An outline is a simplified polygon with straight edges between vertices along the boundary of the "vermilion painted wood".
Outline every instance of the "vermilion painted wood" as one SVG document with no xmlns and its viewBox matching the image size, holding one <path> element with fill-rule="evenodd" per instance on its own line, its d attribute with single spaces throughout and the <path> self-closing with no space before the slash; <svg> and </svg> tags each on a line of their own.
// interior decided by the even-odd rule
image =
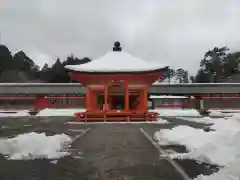
<svg viewBox="0 0 240 180">
<path fill-rule="evenodd" d="M 104 85 L 104 88 L 100 87 L 87 87 L 87 92 L 86 97 L 88 102 L 87 103 L 87 111 L 84 116 L 85 119 L 90 120 L 92 119 L 97 120 L 122 120 L 126 119 L 127 120 L 132 120 L 130 116 L 132 112 L 130 112 L 128 108 L 129 106 L 129 93 L 130 89 L 128 85 L 128 82 L 121 82 L 119 83 L 111 82 Z M 120 111 L 116 111 L 112 110 L 112 108 L 111 103 L 112 105 L 111 95 L 115 94 L 115 92 L 112 93 L 111 87 L 112 88 L 115 87 L 122 88 L 124 92 L 123 91 L 124 97 L 125 107 L 124 109 Z M 147 92 L 148 86 L 146 86 L 134 90 L 135 92 L 138 91 L 140 92 L 135 94 L 139 96 L 136 98 L 140 99 L 140 102 L 138 107 L 137 107 L 141 113 L 142 114 L 148 111 L 147 106 Z M 100 109 L 97 109 L 96 99 L 97 95 L 100 91 L 103 95 L 104 93 L 104 98 L 103 111 L 95 111 Z M 82 113 L 81 116 L 77 116 L 77 119 L 82 119 Z M 145 119 L 143 115 L 142 119 Z"/>
<path fill-rule="evenodd" d="M 100 74 L 80 73 L 73 73 L 72 76 L 73 79 L 77 79 L 81 84 L 87 86 L 93 84 L 99 84 L 103 85 L 111 83 L 114 81 L 124 81 L 125 83 L 132 84 L 142 84 L 142 85 L 146 84 L 150 86 L 151 85 L 160 77 L 162 77 L 163 73 L 163 71 L 158 71 L 156 72 L 146 72 L 135 74 L 128 74 L 130 73 L 122 74 Z"/>
<path fill-rule="evenodd" d="M 0 96 L 0 100 L 32 100 L 37 99 L 37 96 Z M 45 98 L 50 99 L 64 99 L 62 100 L 67 99 L 84 99 L 84 97 L 82 96 L 48 96 Z"/>
</svg>

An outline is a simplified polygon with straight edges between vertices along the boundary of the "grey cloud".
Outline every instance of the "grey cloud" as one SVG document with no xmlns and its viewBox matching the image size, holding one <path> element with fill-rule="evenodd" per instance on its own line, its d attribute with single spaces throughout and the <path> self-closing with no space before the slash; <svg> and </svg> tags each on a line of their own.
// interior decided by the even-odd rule
<svg viewBox="0 0 240 180">
<path fill-rule="evenodd" d="M 2 43 L 7 44 L 14 51 L 20 49 L 24 49 L 35 57 L 39 56 L 41 58 L 36 58 L 39 64 L 43 64 L 44 60 L 49 62 L 57 57 L 63 58 L 72 53 L 80 57 L 87 56 L 94 58 L 98 57 L 102 55 L 112 48 L 113 41 L 120 40 L 123 45 L 125 50 L 148 61 L 167 63 L 176 68 L 182 67 L 187 69 L 194 74 L 199 66 L 199 62 L 203 56 L 204 52 L 216 45 L 227 45 L 234 50 L 239 50 L 240 44 L 240 37 L 238 36 L 240 24 L 239 20 L 240 12 L 238 11 L 240 3 L 238 0 L 200 0 L 184 0 L 180 1 L 174 0 L 130 0 L 113 1 L 111 0 L 89 0 L 85 1 L 75 0 L 43 0 L 39 1 L 31 0 L 0 0 L 0 25 L 1 39 Z"/>
</svg>

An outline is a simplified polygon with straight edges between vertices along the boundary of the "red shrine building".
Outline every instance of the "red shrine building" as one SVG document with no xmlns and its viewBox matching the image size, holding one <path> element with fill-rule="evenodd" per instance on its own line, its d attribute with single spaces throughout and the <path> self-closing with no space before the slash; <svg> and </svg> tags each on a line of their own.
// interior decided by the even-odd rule
<svg viewBox="0 0 240 180">
<path fill-rule="evenodd" d="M 84 121 L 99 120 L 104 121 L 117 120 L 132 121 L 136 120 L 152 121 L 157 120 L 158 114 L 153 112 L 148 112 L 148 90 L 156 80 L 163 76 L 164 71 L 169 67 L 166 65 L 146 62 L 139 58 L 133 56 L 126 52 L 123 52 L 119 42 L 115 42 L 113 51 L 109 52 L 102 57 L 85 64 L 79 65 L 67 65 L 66 68 L 72 72 L 71 75 L 74 80 L 78 80 L 86 90 L 85 98 L 86 102 L 85 106 L 87 111 L 81 112 L 75 114 L 78 120 Z"/>
</svg>

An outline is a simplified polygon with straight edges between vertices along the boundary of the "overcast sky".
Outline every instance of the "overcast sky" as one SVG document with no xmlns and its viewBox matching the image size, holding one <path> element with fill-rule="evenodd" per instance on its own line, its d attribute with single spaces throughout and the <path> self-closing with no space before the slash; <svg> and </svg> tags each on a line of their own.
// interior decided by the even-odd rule
<svg viewBox="0 0 240 180">
<path fill-rule="evenodd" d="M 166 63 L 175 68 L 183 67 L 191 73 L 195 73 L 199 66 L 199 62 L 206 51 L 214 46 L 228 45 L 233 51 L 240 50 L 240 0 L 10 0 L 0 0 L 0 23 L 1 43 L 7 45 L 13 53 L 22 49 L 40 65 L 46 62 L 52 63 L 58 57 L 63 58 L 72 53 L 81 58 L 85 56 L 96 58 L 103 55 L 108 51 L 112 50 L 112 45 L 114 41 L 119 40 L 122 44 L 124 50 L 147 61 L 150 61 Z"/>
</svg>

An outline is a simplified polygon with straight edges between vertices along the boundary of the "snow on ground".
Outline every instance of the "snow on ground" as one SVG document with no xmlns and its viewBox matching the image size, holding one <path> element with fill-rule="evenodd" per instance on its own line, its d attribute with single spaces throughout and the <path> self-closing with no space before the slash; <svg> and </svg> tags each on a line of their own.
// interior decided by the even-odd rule
<svg viewBox="0 0 240 180">
<path fill-rule="evenodd" d="M 175 116 L 190 116 L 199 117 L 201 116 L 197 110 L 195 109 L 190 109 L 172 108 L 173 109 L 165 108 L 158 108 L 160 109 L 149 110 L 150 112 L 152 111 L 157 112 L 161 115 L 159 116 L 170 116 L 168 117 Z M 82 108 L 69 109 L 71 108 L 65 109 L 53 109 L 47 108 L 42 110 L 35 116 L 75 116 L 73 115 L 77 112 L 83 112 L 86 110 Z M 3 117 L 15 117 L 30 116 L 29 111 L 30 110 L 0 110 L 0 118 Z M 229 109 L 231 110 L 209 110 L 211 111 L 210 115 L 213 116 L 229 116 L 236 112 L 240 112 L 240 110 L 233 110 Z"/>
<path fill-rule="evenodd" d="M 201 180 L 235 180 L 239 179 L 240 175 L 240 118 L 240 114 L 235 114 L 231 117 L 227 117 L 219 119 L 214 120 L 214 124 L 210 127 L 215 131 L 206 132 L 201 129 L 195 129 L 191 127 L 187 126 L 181 126 L 175 127 L 170 130 L 161 130 L 155 133 L 154 138 L 162 145 L 174 144 L 178 144 L 186 146 L 188 153 L 179 153 L 168 155 L 172 158 L 187 159 L 194 159 L 199 161 L 219 165 L 225 167 L 218 172 L 210 176 L 200 176 L 196 179 Z M 228 178 L 233 177 L 235 178 Z"/>
<path fill-rule="evenodd" d="M 148 110 L 151 112 L 158 112 L 159 114 L 159 116 L 178 117 L 185 117 L 183 116 L 192 117 L 202 117 L 196 109 L 191 109 L 173 108 L 157 108 L 153 110 Z M 223 109 L 217 110 L 211 109 L 210 112 L 209 116 L 213 117 L 217 117 L 222 116 L 222 117 L 227 116 L 231 116 L 236 112 L 240 112 L 240 108 L 239 110 L 229 110 Z"/>
<path fill-rule="evenodd" d="M 3 117 L 17 117 L 30 116 L 29 111 L 30 110 L 0 110 L 0 118 Z"/>
<path fill-rule="evenodd" d="M 172 108 L 173 109 L 167 108 L 158 108 L 160 109 L 148 110 L 151 112 L 157 112 L 161 115 L 159 116 L 167 116 L 171 117 L 172 116 L 177 117 L 186 116 L 199 117 L 201 116 L 197 110 L 195 109 L 190 109 Z M 47 108 L 42 110 L 35 116 L 75 116 L 73 115 L 77 112 L 83 112 L 86 110 L 82 108 L 69 109 L 71 108 L 65 109 L 53 109 Z M 15 117 L 30 116 L 29 111 L 30 110 L 0 110 L 0 118 L 3 117 Z M 209 110 L 211 111 L 210 115 L 213 116 L 229 116 L 233 115 L 234 112 L 236 112 L 240 111 L 240 110 Z"/>
<path fill-rule="evenodd" d="M 231 116 L 235 113 L 240 113 L 240 109 L 210 109 L 209 112 L 210 110 L 210 114 L 208 115 L 213 116 Z"/>
<path fill-rule="evenodd" d="M 194 122 L 198 123 L 211 124 L 214 122 L 214 119 L 213 119 L 209 117 L 177 117 L 177 118 L 182 120 Z"/>
<path fill-rule="evenodd" d="M 151 113 L 151 111 L 159 113 L 160 116 L 166 116 L 170 117 L 173 116 L 171 117 L 175 116 L 173 117 L 180 116 L 190 116 L 199 117 L 201 116 L 197 110 L 195 109 L 188 109 L 174 108 L 168 109 L 170 108 L 160 108 L 158 109 L 158 108 L 153 110 L 149 110 Z"/>
<path fill-rule="evenodd" d="M 226 113 L 240 113 L 240 109 L 212 109 L 212 111 Z"/>
<path fill-rule="evenodd" d="M 83 112 L 86 110 L 81 108 L 77 109 L 51 109 L 47 108 L 42 110 L 35 116 L 74 116 L 75 113 L 79 112 Z"/>
<path fill-rule="evenodd" d="M 168 124 L 170 122 L 164 119 L 160 118 L 159 118 L 157 122 L 157 123 L 162 124 Z"/>
<path fill-rule="evenodd" d="M 68 146 L 71 142 L 71 138 L 65 134 L 61 134 L 52 136 L 48 136 L 44 133 L 39 134 L 34 132 L 30 132 L 32 133 L 22 134 L 17 136 L 13 138 L 7 139 L 0 139 L 0 153 L 8 157 L 8 159 L 15 160 L 25 160 L 41 158 L 56 159 L 68 155 L 68 152 L 64 152 L 63 150 L 68 147 Z"/>
<path fill-rule="evenodd" d="M 150 95 L 150 99 L 185 99 L 189 97 L 186 96 L 176 96 L 162 95 L 161 96 L 157 95 Z"/>
<path fill-rule="evenodd" d="M 210 114 L 209 112 L 209 116 L 223 116 L 224 115 L 221 111 L 215 110 L 209 110 Z"/>
</svg>

